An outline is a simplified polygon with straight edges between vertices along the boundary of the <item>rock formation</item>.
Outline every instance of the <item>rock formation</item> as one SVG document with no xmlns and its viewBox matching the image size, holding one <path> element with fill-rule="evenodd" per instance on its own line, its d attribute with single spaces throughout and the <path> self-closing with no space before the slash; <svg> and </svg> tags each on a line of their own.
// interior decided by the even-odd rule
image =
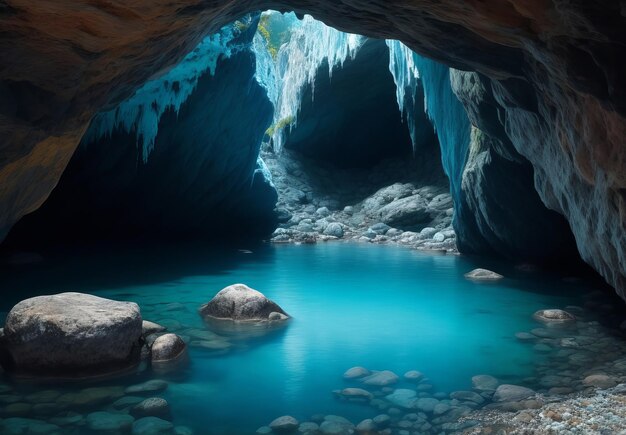
<svg viewBox="0 0 626 435">
<path fill-rule="evenodd" d="M 285 320 L 289 317 L 280 306 L 267 298 L 261 293 L 243 284 L 235 284 L 227 287 L 218 292 L 214 298 L 200 308 L 201 315 L 212 319 L 218 319 L 238 321 L 258 321 Z M 281 314 L 284 316 L 271 316 L 275 313 Z"/>
<path fill-rule="evenodd" d="M 478 71 L 488 79 L 505 133 L 517 152 L 533 166 L 535 185 L 544 204 L 567 218 L 582 256 L 626 298 L 626 124 L 625 43 L 626 10 L 622 1 L 563 2 L 559 0 L 531 2 L 488 0 L 484 2 L 414 0 L 411 4 L 359 0 L 348 2 L 301 0 L 210 2 L 124 2 L 88 3 L 82 0 L 34 5 L 23 0 L 10 0 L 0 10 L 0 53 L 5 61 L 0 73 L 0 131 L 3 139 L 0 166 L 0 237 L 21 217 L 39 207 L 53 189 L 94 113 L 127 98 L 137 86 L 177 61 L 197 44 L 200 38 L 250 11 L 271 8 L 308 13 L 340 29 L 373 36 L 399 39 L 418 52 L 460 69 Z"/>
<path fill-rule="evenodd" d="M 33 297 L 18 303 L 7 316 L 2 343 L 3 350 L 6 354 L 3 363 L 4 368 L 20 373 L 37 374 L 68 374 L 77 375 L 83 372 L 109 371 L 126 367 L 137 362 L 142 331 L 142 319 L 137 303 L 120 302 L 80 293 L 62 293 L 57 295 Z"/>
<path fill-rule="evenodd" d="M 456 206 L 462 218 L 456 220 L 456 230 L 458 234 L 459 248 L 463 253 L 494 254 L 511 258 L 544 263 L 557 261 L 561 264 L 570 263 L 577 260 L 578 256 L 575 242 L 568 224 L 564 217 L 544 206 L 535 188 L 532 165 L 516 151 L 506 132 L 500 117 L 501 109 L 495 99 L 489 79 L 478 73 L 450 70 L 452 89 L 464 106 L 473 127 L 471 132 L 468 157 L 462 174 L 461 193 L 456 200 Z"/>
<path fill-rule="evenodd" d="M 153 342 L 151 349 L 151 359 L 153 363 L 161 363 L 175 360 L 185 355 L 186 349 L 186 343 L 176 334 L 169 333 L 160 336 Z"/>
</svg>

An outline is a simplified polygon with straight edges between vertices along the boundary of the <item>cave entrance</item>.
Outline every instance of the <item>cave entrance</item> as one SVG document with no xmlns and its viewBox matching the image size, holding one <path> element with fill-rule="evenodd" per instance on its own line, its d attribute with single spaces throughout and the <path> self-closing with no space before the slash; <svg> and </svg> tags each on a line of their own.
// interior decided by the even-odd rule
<svg viewBox="0 0 626 435">
<path fill-rule="evenodd" d="M 273 241 L 309 241 L 333 237 L 363 238 L 373 240 L 397 239 L 406 231 L 408 238 L 427 228 L 423 242 L 439 231 L 451 236 L 452 203 L 449 193 L 449 183 L 444 173 L 438 138 L 424 108 L 424 89 L 415 85 L 407 102 L 411 107 L 411 118 L 407 116 L 397 79 L 392 68 L 390 48 L 387 41 L 342 33 L 307 16 L 297 22 L 293 15 L 267 11 L 261 15 L 255 46 L 257 72 L 275 107 L 273 124 L 268 129 L 260 155 L 268 168 L 278 193 L 277 211 L 280 227 L 273 237 Z M 293 59 L 303 59 L 303 66 L 294 64 Z M 447 246 L 453 247 L 452 239 Z"/>
</svg>

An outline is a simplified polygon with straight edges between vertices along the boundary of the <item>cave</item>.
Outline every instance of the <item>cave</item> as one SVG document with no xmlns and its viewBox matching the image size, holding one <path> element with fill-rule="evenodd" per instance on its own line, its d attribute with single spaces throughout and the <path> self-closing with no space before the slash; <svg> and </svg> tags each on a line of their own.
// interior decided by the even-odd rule
<svg viewBox="0 0 626 435">
<path fill-rule="evenodd" d="M 55 2 L 34 6 L 20 0 L 10 0 L 1 7 L 0 147 L 0 320 L 0 433 L 265 434 L 617 433 L 626 430 L 623 400 L 626 389 L 626 225 L 625 92 L 626 10 L 620 1 L 562 2 L 313 2 L 309 0 L 213 2 Z"/>
</svg>

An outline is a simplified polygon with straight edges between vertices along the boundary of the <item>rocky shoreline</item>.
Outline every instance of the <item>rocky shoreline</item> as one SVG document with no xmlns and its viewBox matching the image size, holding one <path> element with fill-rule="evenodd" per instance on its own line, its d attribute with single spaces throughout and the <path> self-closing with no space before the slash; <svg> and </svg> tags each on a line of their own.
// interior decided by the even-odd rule
<svg viewBox="0 0 626 435">
<path fill-rule="evenodd" d="M 334 240 L 350 240 L 369 243 L 403 245 L 423 250 L 456 253 L 456 235 L 452 227 L 453 207 L 448 186 L 439 180 L 430 183 L 420 184 L 403 174 L 410 173 L 406 162 L 384 161 L 370 171 L 349 170 L 339 171 L 312 164 L 302 157 L 296 158 L 291 152 L 283 150 L 278 156 L 266 150 L 260 153 L 272 176 L 278 195 L 277 211 L 279 223 L 270 240 L 275 243 L 311 243 Z"/>
<path fill-rule="evenodd" d="M 312 435 L 349 434 L 371 435 L 376 434 L 412 435 L 417 434 L 500 434 L 521 435 L 544 434 L 623 434 L 626 430 L 626 384 L 620 384 L 612 389 L 577 394 L 572 397 L 546 397 L 538 395 L 516 403 L 525 409 L 518 411 L 505 411 L 488 406 L 475 410 L 470 410 L 483 404 L 482 396 L 472 391 L 459 391 L 451 394 L 456 397 L 451 400 L 441 400 L 426 398 L 416 399 L 413 390 L 397 389 L 387 396 L 375 395 L 358 388 L 347 388 L 338 393 L 348 400 L 359 402 L 373 401 L 380 407 L 380 413 L 368 419 L 355 423 L 341 416 L 333 415 L 312 415 L 310 421 L 300 422 L 292 416 L 282 416 L 257 430 L 257 434 L 299 433 Z M 411 400 L 416 401 L 409 412 L 402 404 Z M 387 401 L 395 402 L 388 406 Z"/>
<path fill-rule="evenodd" d="M 545 403 L 540 409 L 527 409 L 513 414 L 484 410 L 470 414 L 466 419 L 477 421 L 476 426 L 466 433 L 472 434 L 499 433 L 515 435 L 529 435 L 539 433 L 553 435 L 568 433 L 593 434 L 621 434 L 626 433 L 626 383 L 606 390 L 597 390 L 590 393 L 580 393 L 570 396 L 557 399 L 553 402 Z"/>
</svg>

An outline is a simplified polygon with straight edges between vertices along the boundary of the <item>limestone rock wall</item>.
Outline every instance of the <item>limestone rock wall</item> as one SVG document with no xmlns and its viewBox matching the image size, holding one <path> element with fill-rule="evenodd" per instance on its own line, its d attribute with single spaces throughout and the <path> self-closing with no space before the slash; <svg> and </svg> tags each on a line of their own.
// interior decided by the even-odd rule
<svg viewBox="0 0 626 435">
<path fill-rule="evenodd" d="M 457 200 L 457 208 L 462 216 L 456 223 L 459 248 L 465 253 L 484 254 L 494 254 L 524 261 L 553 262 L 565 264 L 578 260 L 578 254 L 573 236 L 568 224 L 563 216 L 546 208 L 535 189 L 533 169 L 527 160 L 517 152 L 506 134 L 502 116 L 503 110 L 495 100 L 489 79 L 477 73 L 450 69 L 452 89 L 464 106 L 472 124 L 469 152 L 462 176 L 461 193 Z"/>
</svg>

